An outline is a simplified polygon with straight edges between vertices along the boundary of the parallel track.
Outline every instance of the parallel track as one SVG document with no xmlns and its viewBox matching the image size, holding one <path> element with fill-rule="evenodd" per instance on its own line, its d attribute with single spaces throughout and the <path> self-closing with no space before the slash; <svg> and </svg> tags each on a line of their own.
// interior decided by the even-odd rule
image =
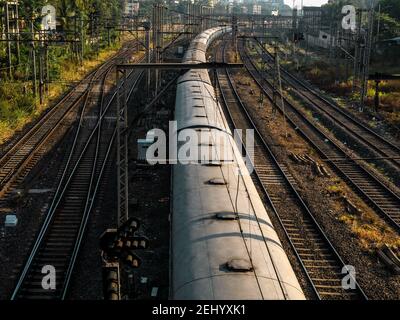
<svg viewBox="0 0 400 320">
<path fill-rule="evenodd" d="M 289 85 L 291 89 L 295 91 L 307 104 L 312 110 L 317 112 L 326 116 L 334 123 L 345 131 L 346 135 L 356 139 L 364 145 L 364 147 L 375 153 L 378 159 L 384 160 L 391 164 L 394 168 L 395 173 L 400 173 L 400 147 L 391 142 L 379 135 L 356 119 L 348 114 L 339 107 L 324 97 L 308 84 L 295 76 L 282 67 L 280 67 L 284 79 Z M 258 47 L 262 50 L 262 59 L 268 63 L 275 61 L 272 55 L 257 41 Z M 400 187 L 400 181 L 395 184 Z"/>
<path fill-rule="evenodd" d="M 284 113 L 289 122 L 319 153 L 325 159 L 339 159 L 328 162 L 332 168 L 340 175 L 379 213 L 398 231 L 400 231 L 400 197 L 392 191 L 364 166 L 360 163 L 352 159 L 342 147 L 337 144 L 312 123 L 292 104 L 287 99 L 283 97 L 284 103 L 284 109 L 279 102 L 277 106 L 282 113 Z M 258 86 L 271 101 L 273 100 L 272 85 L 262 75 L 244 47 L 243 41 L 240 41 L 238 46 L 240 54 L 247 70 Z"/>
<path fill-rule="evenodd" d="M 114 58 L 112 64 L 103 75 L 100 101 L 93 102 L 99 107 L 88 109 L 84 107 L 81 114 L 81 118 L 70 153 L 68 160 L 42 227 L 39 232 L 30 254 L 24 266 L 12 295 L 11 299 L 65 299 L 79 251 L 85 232 L 89 217 L 94 205 L 103 173 L 106 167 L 116 134 L 116 124 L 117 118 L 114 101 L 117 94 L 116 90 L 108 99 L 105 95 L 104 86 L 108 75 L 118 61 Z M 56 290 L 43 290 L 42 285 L 43 274 L 41 273 L 43 265 L 53 265 L 56 270 Z M 142 76 L 142 72 L 136 73 L 132 71 L 128 80 L 132 87 L 128 99 Z M 108 123 L 104 123 L 107 116 Z"/>
<path fill-rule="evenodd" d="M 315 219 L 313 215 L 296 190 L 296 183 L 284 165 L 279 163 L 263 138 L 247 109 L 237 92 L 227 69 L 217 71 L 217 82 L 225 107 L 226 112 L 234 129 L 253 129 L 255 134 L 254 155 L 254 177 L 260 185 L 269 203 L 280 222 L 296 256 L 304 271 L 318 299 L 366 299 L 365 294 L 356 282 L 355 290 L 344 290 L 341 284 L 343 276 L 342 271 L 345 265 L 343 261 Z M 225 43 L 218 48 L 217 55 L 219 61 L 225 58 Z M 246 146 L 249 152 L 250 146 Z"/>
<path fill-rule="evenodd" d="M 88 100 L 90 92 L 96 84 L 102 79 L 114 60 L 122 57 L 126 54 L 126 50 L 132 50 L 132 47 L 127 47 L 113 58 L 113 60 L 105 63 L 91 73 L 53 107 L 0 158 L 0 192 L 1 202 L 6 202 L 10 190 L 21 182 L 42 157 L 45 150 L 46 144 L 57 131 L 63 121 L 72 111 L 76 111 L 78 107 L 85 103 L 85 100 Z M 133 46 L 137 46 L 136 42 Z"/>
</svg>

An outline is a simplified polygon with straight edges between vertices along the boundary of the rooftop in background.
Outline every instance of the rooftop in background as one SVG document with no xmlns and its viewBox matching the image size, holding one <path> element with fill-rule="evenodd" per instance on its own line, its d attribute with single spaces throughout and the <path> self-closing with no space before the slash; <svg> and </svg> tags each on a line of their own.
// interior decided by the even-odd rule
<svg viewBox="0 0 400 320">
<path fill-rule="evenodd" d="M 294 2 L 294 6 L 298 8 L 299 9 L 303 3 L 303 6 L 320 6 L 328 3 L 328 0 L 295 0 Z M 284 0 L 284 3 L 290 6 L 291 7 L 293 7 L 293 1 L 294 0 Z"/>
</svg>

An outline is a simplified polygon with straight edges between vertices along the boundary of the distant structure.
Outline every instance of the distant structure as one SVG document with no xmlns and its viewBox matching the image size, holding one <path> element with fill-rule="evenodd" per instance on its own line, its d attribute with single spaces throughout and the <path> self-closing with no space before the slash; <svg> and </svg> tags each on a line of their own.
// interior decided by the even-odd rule
<svg viewBox="0 0 400 320">
<path fill-rule="evenodd" d="M 135 0 L 125 0 L 125 5 L 124 14 L 127 16 L 133 16 L 138 15 L 139 10 L 140 6 L 139 1 Z"/>
<path fill-rule="evenodd" d="M 253 14 L 278 15 L 291 15 L 291 9 L 289 6 L 285 5 L 284 0 L 263 0 L 265 1 L 259 0 L 244 0 L 239 4 L 237 4 L 238 10 L 241 13 L 245 14 L 249 13 Z M 235 3 L 229 3 L 233 6 L 235 6 Z"/>
<path fill-rule="evenodd" d="M 308 32 L 312 32 L 319 31 L 321 24 L 322 11 L 321 7 L 308 6 L 304 6 L 302 12 L 303 10 L 303 22 L 306 27 L 307 25 L 307 30 Z"/>
<path fill-rule="evenodd" d="M 255 14 L 261 14 L 261 5 L 254 4 L 253 6 L 253 10 L 252 13 Z"/>
</svg>

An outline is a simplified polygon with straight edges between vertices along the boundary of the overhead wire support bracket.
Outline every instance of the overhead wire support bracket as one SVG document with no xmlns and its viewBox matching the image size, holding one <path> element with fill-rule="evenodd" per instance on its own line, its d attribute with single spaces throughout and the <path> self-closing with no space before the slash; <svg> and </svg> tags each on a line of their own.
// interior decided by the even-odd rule
<svg viewBox="0 0 400 320">
<path fill-rule="evenodd" d="M 149 63 L 127 64 L 121 64 L 116 67 L 122 69 L 169 69 L 189 70 L 192 69 L 214 69 L 237 68 L 242 68 L 244 63 L 236 63 L 214 62 L 206 62 L 204 63 Z"/>
</svg>

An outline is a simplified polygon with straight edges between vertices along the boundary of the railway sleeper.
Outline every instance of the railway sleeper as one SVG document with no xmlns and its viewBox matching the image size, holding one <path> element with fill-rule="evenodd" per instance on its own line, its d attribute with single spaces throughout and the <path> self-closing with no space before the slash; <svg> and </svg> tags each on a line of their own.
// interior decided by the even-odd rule
<svg viewBox="0 0 400 320">
<path fill-rule="evenodd" d="M 384 263 L 387 268 L 391 270 L 394 274 L 400 274 L 400 250 L 397 248 L 390 248 L 386 243 L 382 248 L 377 250 L 377 254 L 380 260 Z"/>
</svg>

